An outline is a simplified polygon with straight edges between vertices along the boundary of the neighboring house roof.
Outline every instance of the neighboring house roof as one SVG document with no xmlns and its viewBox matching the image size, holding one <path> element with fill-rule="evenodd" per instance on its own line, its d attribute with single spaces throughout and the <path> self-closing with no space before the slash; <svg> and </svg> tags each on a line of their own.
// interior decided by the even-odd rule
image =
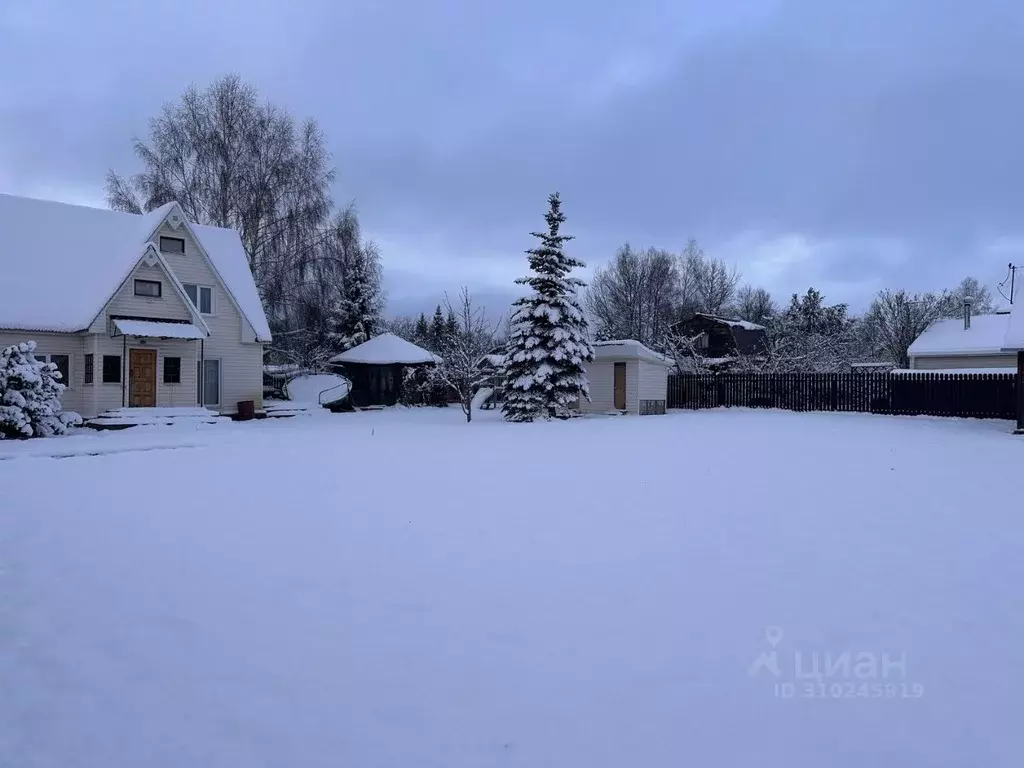
<svg viewBox="0 0 1024 768">
<path fill-rule="evenodd" d="M 973 355 L 998 354 L 1005 351 L 1005 343 L 1010 315 L 1006 314 L 975 315 L 971 319 L 971 327 L 965 330 L 963 318 L 954 318 L 941 320 L 933 324 L 918 337 L 909 347 L 908 354 L 913 357 Z"/>
<path fill-rule="evenodd" d="M 1024 350 L 1024 297 L 1019 294 L 1024 294 L 1024 290 L 1018 290 L 1018 300 L 1012 307 L 1012 311 L 1010 312 L 1005 335 L 1002 344 L 1004 351 L 1017 351 Z"/>
<path fill-rule="evenodd" d="M 501 354 L 489 354 L 483 356 L 477 363 L 477 367 L 490 366 L 488 367 L 499 368 L 503 366 L 505 361 L 505 355 Z"/>
<path fill-rule="evenodd" d="M 173 202 L 143 215 L 0 194 L 0 297 L 0 328 L 39 331 L 76 332 L 88 328 L 138 263 L 152 237 L 170 213 L 181 209 Z M 270 329 L 237 231 L 185 223 L 204 252 L 232 299 L 261 342 L 271 340 Z"/>
<path fill-rule="evenodd" d="M 735 328 L 739 328 L 750 331 L 766 330 L 765 326 L 756 324 L 748 321 L 734 318 L 728 318 L 705 313 L 696 313 L 696 316 L 702 317 Z"/>
<path fill-rule="evenodd" d="M 438 362 L 439 358 L 432 353 L 393 334 L 387 333 L 373 338 L 329 359 L 330 363 L 353 363 L 387 365 L 392 364 L 411 365 Z"/>
<path fill-rule="evenodd" d="M 651 350 L 636 340 L 626 339 L 628 340 L 617 340 L 599 341 L 593 343 L 595 362 L 605 362 L 615 359 L 639 359 L 664 365 L 673 365 L 672 361 L 665 356 Z"/>
</svg>

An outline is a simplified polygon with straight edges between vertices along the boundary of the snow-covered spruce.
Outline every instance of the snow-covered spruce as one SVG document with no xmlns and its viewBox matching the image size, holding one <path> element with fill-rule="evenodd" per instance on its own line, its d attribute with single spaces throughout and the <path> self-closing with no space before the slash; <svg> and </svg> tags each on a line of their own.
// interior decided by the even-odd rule
<svg viewBox="0 0 1024 768">
<path fill-rule="evenodd" d="M 81 418 L 74 412 L 61 413 L 60 396 L 66 386 L 58 381 L 61 375 L 54 364 L 41 362 L 34 357 L 35 341 L 26 341 L 0 350 L 0 439 L 41 437 L 64 434 L 67 428 L 81 423 Z"/>
<path fill-rule="evenodd" d="M 559 233 L 564 220 L 559 194 L 549 196 L 549 210 L 546 216 L 548 233 L 530 233 L 541 240 L 540 246 L 527 251 L 532 275 L 515 281 L 531 288 L 532 294 L 515 302 L 504 370 L 506 389 L 503 415 L 508 421 L 531 421 L 537 418 L 566 418 L 571 415 L 569 405 L 580 397 L 590 398 L 584 364 L 594 360 L 586 320 L 577 300 L 577 289 L 586 285 L 582 280 L 568 276 L 573 268 L 586 266 L 583 262 L 563 254 L 563 244 L 573 238 Z"/>
</svg>

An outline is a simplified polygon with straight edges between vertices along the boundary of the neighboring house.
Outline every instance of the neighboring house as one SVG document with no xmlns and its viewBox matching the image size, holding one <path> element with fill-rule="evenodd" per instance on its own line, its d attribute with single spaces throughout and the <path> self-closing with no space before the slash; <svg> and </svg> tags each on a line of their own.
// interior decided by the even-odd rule
<svg viewBox="0 0 1024 768">
<path fill-rule="evenodd" d="M 200 403 L 223 414 L 235 413 L 239 401 L 251 401 L 261 409 L 263 345 L 272 337 L 240 238 L 236 231 L 188 223 L 179 205 L 171 202 L 144 216 L 6 195 L 0 196 L 0 346 L 31 339 L 37 342 L 37 356 L 56 364 L 67 387 L 62 399 L 63 406 L 88 418 L 118 407 L 194 407 Z"/>
<path fill-rule="evenodd" d="M 1018 295 L 1019 301 L 1012 306 L 1012 310 L 1008 321 L 1006 333 L 1003 342 L 1003 351 L 1012 354 L 1015 361 L 1017 378 L 1016 383 L 1017 406 L 1016 427 L 1017 434 L 1024 434 L 1024 298 Z"/>
<path fill-rule="evenodd" d="M 489 388 L 494 391 L 490 403 L 501 402 L 504 385 L 503 369 L 505 357 L 504 346 L 493 348 L 490 354 L 485 355 L 477 362 L 476 367 L 480 373 L 479 388 Z"/>
<path fill-rule="evenodd" d="M 942 320 L 934 323 L 911 344 L 908 350 L 910 369 L 944 371 L 988 369 L 1009 371 L 1016 368 L 1016 353 L 1005 349 L 1010 317 L 1008 312 L 972 316 L 967 304 L 962 317 Z"/>
<path fill-rule="evenodd" d="M 440 360 L 436 355 L 391 333 L 384 333 L 331 358 L 328 362 L 337 367 L 353 384 L 349 397 L 352 405 L 359 407 L 375 405 L 394 405 L 401 400 L 405 368 L 435 365 Z"/>
<path fill-rule="evenodd" d="M 593 342 L 594 360 L 586 365 L 586 375 L 589 383 L 590 401 L 581 398 L 579 407 L 582 412 L 600 413 L 615 411 L 644 415 L 665 413 L 667 404 L 667 388 L 668 370 L 672 361 L 634 340 L 614 340 Z"/>
<path fill-rule="evenodd" d="M 761 325 L 734 318 L 729 318 L 703 313 L 697 313 L 692 317 L 675 325 L 674 332 L 678 335 L 688 339 L 695 355 L 700 355 L 703 365 L 712 368 L 725 368 L 741 355 L 758 355 L 766 349 L 766 328 Z M 687 367 L 684 360 L 678 361 L 681 371 Z"/>
</svg>

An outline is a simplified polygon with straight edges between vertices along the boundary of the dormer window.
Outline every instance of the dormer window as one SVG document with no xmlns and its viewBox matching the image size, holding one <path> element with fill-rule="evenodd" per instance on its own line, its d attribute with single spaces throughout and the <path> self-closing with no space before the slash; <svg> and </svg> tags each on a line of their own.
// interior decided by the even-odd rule
<svg viewBox="0 0 1024 768">
<path fill-rule="evenodd" d="M 185 240 L 182 238 L 161 236 L 159 240 L 160 250 L 165 253 L 185 254 Z"/>
<path fill-rule="evenodd" d="M 158 281 L 139 279 L 134 280 L 134 295 L 139 296 L 158 298 L 162 297 L 162 283 Z"/>
</svg>

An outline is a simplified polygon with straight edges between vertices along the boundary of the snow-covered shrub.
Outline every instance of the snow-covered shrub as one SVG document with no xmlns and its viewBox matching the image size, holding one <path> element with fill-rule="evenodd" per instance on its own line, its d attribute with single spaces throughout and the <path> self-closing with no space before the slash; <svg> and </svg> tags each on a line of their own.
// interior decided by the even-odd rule
<svg viewBox="0 0 1024 768">
<path fill-rule="evenodd" d="M 0 350 L 0 438 L 18 438 L 41 437 L 64 434 L 67 428 L 81 423 L 81 417 L 73 412 L 61 413 L 60 396 L 66 386 L 59 381 L 61 376 L 55 364 L 41 362 L 33 356 L 36 346 L 35 341 L 26 341 Z"/>
</svg>

